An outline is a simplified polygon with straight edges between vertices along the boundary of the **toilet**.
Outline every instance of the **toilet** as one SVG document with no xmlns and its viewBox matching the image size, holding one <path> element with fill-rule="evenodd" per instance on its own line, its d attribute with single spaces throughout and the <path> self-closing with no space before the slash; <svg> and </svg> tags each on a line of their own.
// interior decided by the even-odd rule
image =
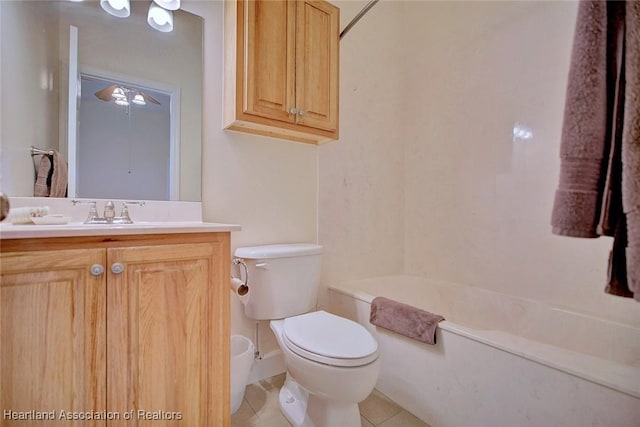
<svg viewBox="0 0 640 427">
<path fill-rule="evenodd" d="M 297 243 L 237 248 L 234 254 L 237 262 L 246 265 L 246 281 L 250 291 L 242 300 L 247 317 L 257 320 L 268 320 L 283 353 L 287 372 L 285 382 L 279 393 L 279 405 L 282 412 L 294 427 L 316 427 L 359 426 L 361 422 L 357 403 L 363 400 L 372 392 L 378 377 L 380 366 L 377 343 L 374 337 L 360 324 L 324 311 L 315 311 L 319 282 L 322 247 L 318 245 Z"/>
</svg>

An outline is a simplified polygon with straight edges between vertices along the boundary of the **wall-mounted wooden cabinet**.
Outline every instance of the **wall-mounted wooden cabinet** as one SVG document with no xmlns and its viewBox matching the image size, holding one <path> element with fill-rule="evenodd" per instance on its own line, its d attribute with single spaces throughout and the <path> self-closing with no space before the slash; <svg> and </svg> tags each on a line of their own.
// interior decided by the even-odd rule
<svg viewBox="0 0 640 427">
<path fill-rule="evenodd" d="M 159 235 L 140 237 L 31 239 L 2 241 L 0 297 L 0 343 L 1 364 L 0 405 L 5 412 L 2 425 L 85 426 L 107 426 L 169 425 L 195 427 L 229 426 L 229 308 L 228 285 L 230 253 L 228 232 L 186 235 Z M 54 415 L 52 420 L 26 422 L 19 417 L 32 412 Z M 111 419 L 86 420 L 101 414 L 109 415 Z M 86 418 L 82 420 L 66 420 L 66 416 Z M 14 411 L 15 417 L 7 416 L 7 411 Z"/>
<path fill-rule="evenodd" d="M 225 100 L 224 125 L 226 129 L 315 144 L 338 139 L 339 91 L 339 8 L 323 0 L 226 0 L 225 5 Z"/>
</svg>

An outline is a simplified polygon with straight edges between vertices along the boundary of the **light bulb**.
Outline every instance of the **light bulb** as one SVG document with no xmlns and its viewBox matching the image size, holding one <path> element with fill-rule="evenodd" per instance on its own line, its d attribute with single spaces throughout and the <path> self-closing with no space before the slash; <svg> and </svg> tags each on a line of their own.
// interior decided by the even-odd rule
<svg viewBox="0 0 640 427">
<path fill-rule="evenodd" d="M 117 17 L 124 18 L 128 17 L 130 14 L 130 5 L 129 0 L 100 0 L 100 4 L 103 9 L 110 14 Z"/>
<path fill-rule="evenodd" d="M 126 97 L 126 96 L 123 89 L 121 87 L 117 87 L 113 90 L 112 95 L 112 97 L 118 99 L 125 99 Z"/>
<path fill-rule="evenodd" d="M 146 105 L 146 102 L 143 96 L 138 92 L 134 97 L 132 100 L 133 103 L 139 105 Z"/>
<path fill-rule="evenodd" d="M 180 8 L 180 0 L 154 0 L 155 3 L 164 8 L 170 10 L 176 10 Z"/>
<path fill-rule="evenodd" d="M 173 29 L 173 16 L 171 11 L 164 9 L 152 2 L 149 8 L 147 20 L 149 25 L 153 28 L 159 31 L 164 32 L 171 32 Z"/>
</svg>

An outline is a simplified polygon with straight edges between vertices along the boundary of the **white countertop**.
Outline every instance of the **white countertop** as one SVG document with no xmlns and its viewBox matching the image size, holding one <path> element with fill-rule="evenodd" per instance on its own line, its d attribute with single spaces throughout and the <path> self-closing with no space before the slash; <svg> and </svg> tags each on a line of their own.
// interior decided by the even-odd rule
<svg viewBox="0 0 640 427">
<path fill-rule="evenodd" d="M 142 221 L 132 224 L 115 225 L 111 224 L 85 224 L 81 222 L 73 222 L 62 225 L 38 225 L 34 224 L 16 225 L 8 223 L 0 223 L 0 239 L 14 239 L 37 238 L 93 236 L 123 235 L 154 234 L 194 233 L 215 232 L 224 232 L 239 231 L 241 226 L 233 224 L 210 223 L 195 221 L 173 221 L 163 222 Z"/>
<path fill-rule="evenodd" d="M 240 231 L 241 227 L 235 224 L 204 222 L 202 216 L 202 207 L 200 202 L 147 201 L 144 207 L 132 205 L 129 209 L 134 224 L 84 224 L 89 208 L 85 205 L 74 206 L 70 199 L 60 198 L 47 198 L 14 197 L 10 199 L 11 208 L 47 206 L 50 214 L 59 214 L 69 218 L 69 224 L 56 225 L 12 224 L 9 218 L 0 223 L 0 239 L 14 239 L 64 237 L 157 234 L 223 232 Z M 97 200 L 97 208 L 101 215 L 105 200 Z M 122 205 L 122 200 L 114 200 L 116 207 L 116 212 L 119 213 Z"/>
</svg>

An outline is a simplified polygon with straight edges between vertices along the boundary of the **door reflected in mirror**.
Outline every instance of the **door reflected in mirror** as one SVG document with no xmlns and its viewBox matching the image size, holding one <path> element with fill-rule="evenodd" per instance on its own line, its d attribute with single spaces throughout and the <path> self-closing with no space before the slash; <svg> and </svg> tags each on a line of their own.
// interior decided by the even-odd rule
<svg viewBox="0 0 640 427">
<path fill-rule="evenodd" d="M 88 197 L 110 199 L 115 198 L 151 200 L 177 200 L 176 195 L 171 194 L 172 182 L 179 178 L 179 172 L 171 162 L 172 152 L 179 152 L 175 139 L 171 137 L 171 95 L 146 87 L 137 86 L 122 80 L 110 80 L 97 76 L 81 75 L 81 97 L 78 106 L 78 119 L 76 197 L 84 198 Z"/>
</svg>

